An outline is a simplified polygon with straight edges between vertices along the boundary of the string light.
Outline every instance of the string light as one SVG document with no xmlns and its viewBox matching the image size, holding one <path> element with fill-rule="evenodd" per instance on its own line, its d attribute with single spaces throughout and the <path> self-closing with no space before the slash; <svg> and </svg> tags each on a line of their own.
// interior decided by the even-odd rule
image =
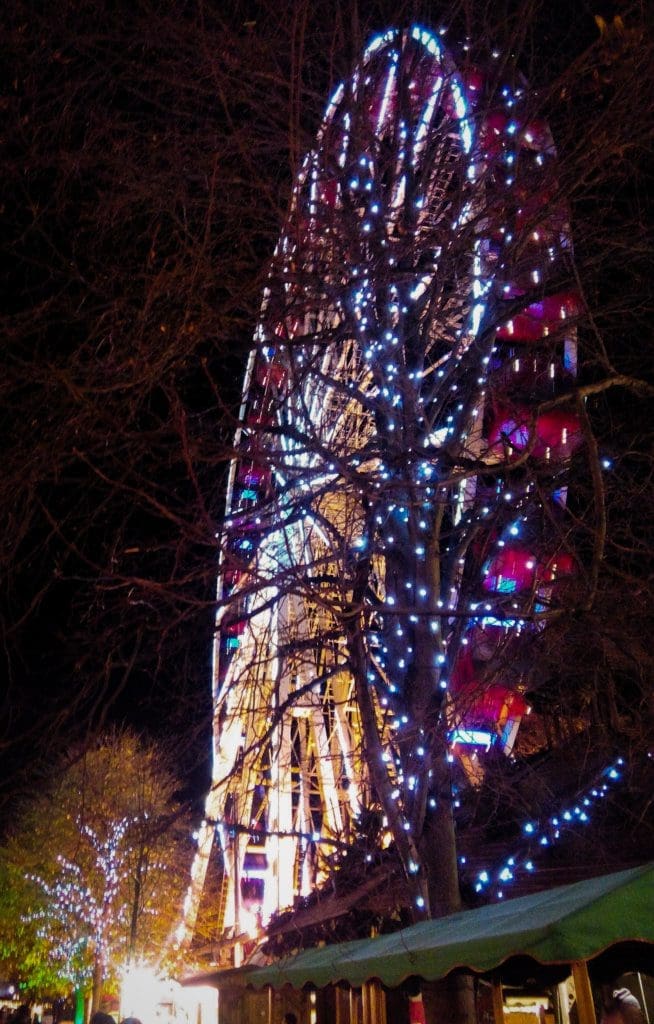
<svg viewBox="0 0 654 1024">
<path fill-rule="evenodd" d="M 591 820 L 591 812 L 597 803 L 604 800 L 612 787 L 623 779 L 625 763 L 621 756 L 602 770 L 598 777 L 575 797 L 571 808 L 564 808 L 548 817 L 542 826 L 532 820 L 524 821 L 520 831 L 542 849 L 561 842 L 572 828 L 589 824 Z M 499 882 L 505 883 L 514 881 L 524 872 L 532 874 L 536 869 L 531 856 L 514 853 L 495 869 L 485 868 L 478 872 L 474 886 L 476 893 L 487 891 L 489 896 L 493 896 L 493 887 Z M 495 894 L 498 898 L 503 898 L 503 892 L 496 889 Z M 464 859 L 460 857 L 460 863 L 465 863 Z"/>
<path fill-rule="evenodd" d="M 26 914 L 23 920 L 36 925 L 36 935 L 47 944 L 49 959 L 56 965 L 61 977 L 78 987 L 83 987 L 92 979 L 95 963 L 105 970 L 111 953 L 115 956 L 127 939 L 127 905 L 120 897 L 121 888 L 129 874 L 129 856 L 132 850 L 129 840 L 130 830 L 145 819 L 141 816 L 131 816 L 107 823 L 106 834 L 102 835 L 77 818 L 76 825 L 79 835 L 85 839 L 92 854 L 93 868 L 87 872 L 77 863 L 62 855 L 57 856 L 58 874 L 51 882 L 37 873 L 28 876 L 41 893 L 42 901 L 39 908 Z"/>
<path fill-rule="evenodd" d="M 430 668 L 430 713 L 449 739 L 444 763 L 480 763 L 491 746 L 510 754 L 521 718 L 530 709 L 515 683 L 484 683 L 484 645 L 508 648 L 517 635 L 536 630 L 559 584 L 550 553 L 532 550 L 529 540 L 542 531 L 545 466 L 552 476 L 551 501 L 566 506 L 565 464 L 577 443 L 573 419 L 515 409 L 511 389 L 529 382 L 529 360 L 546 351 L 552 387 L 576 366 L 576 337 L 563 294 L 555 294 L 556 324 L 532 300 L 547 286 L 570 242 L 525 172 L 525 148 L 552 153 L 551 138 L 524 122 L 520 92 L 504 86 L 472 117 L 486 85 L 467 86 L 439 37 L 416 25 L 406 34 L 390 30 L 373 38 L 352 78 L 333 92 L 315 148 L 298 175 L 288 225 L 277 248 L 245 387 L 221 558 L 228 570 L 236 555 L 243 569 L 240 578 L 220 577 L 223 627 L 218 647 L 219 731 L 214 801 L 232 794 L 225 779 L 236 770 L 264 773 L 266 743 L 285 743 L 288 764 L 301 761 L 293 744 L 319 705 L 336 725 L 343 763 L 355 763 L 356 710 L 339 720 L 344 699 L 330 703 L 330 680 L 348 673 L 347 641 L 339 624 L 356 614 L 342 597 L 365 570 L 369 575 L 364 676 L 383 711 L 381 759 L 406 832 L 418 782 L 410 767 L 431 753 L 409 715 L 417 652 Z M 317 844 L 338 827 L 338 800 L 332 783 L 322 780 L 321 828 L 309 833 Z M 271 733 L 270 714 L 281 688 L 290 707 L 295 686 L 300 695 L 292 728 Z M 436 223 L 466 241 L 454 274 L 448 244 L 433 244 Z M 539 495 L 512 470 L 515 464 L 540 467 Z M 244 744 L 262 694 L 270 695 L 250 750 Z M 530 244 L 529 280 L 524 282 L 513 240 Z M 441 517 L 446 520 L 435 585 L 433 546 Z M 512 882 L 519 865 L 505 862 L 500 881 Z M 445 180 L 434 182 L 431 170 L 436 153 Z M 296 788 L 288 813 L 308 803 Z M 356 813 L 356 786 L 349 787 L 350 813 Z M 304 834 L 302 829 L 278 828 L 278 835 Z M 416 75 L 404 75 L 404 60 L 412 62 Z M 558 837 L 550 830 L 539 834 L 548 844 Z M 498 394 L 507 400 L 507 410 L 496 409 Z M 276 574 L 285 581 L 273 597 Z M 305 654 L 319 647 L 315 665 Z"/>
</svg>

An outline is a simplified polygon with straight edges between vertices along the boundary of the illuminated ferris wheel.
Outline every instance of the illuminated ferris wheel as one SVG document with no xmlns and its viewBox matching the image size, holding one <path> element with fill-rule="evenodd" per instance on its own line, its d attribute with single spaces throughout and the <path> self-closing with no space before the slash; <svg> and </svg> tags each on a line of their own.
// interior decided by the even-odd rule
<svg viewBox="0 0 654 1024">
<path fill-rule="evenodd" d="M 565 508 L 566 488 L 559 471 L 581 442 L 580 419 L 561 399 L 576 370 L 576 293 L 547 286 L 571 254 L 565 209 L 556 198 L 554 146 L 546 123 L 530 118 L 527 91 L 455 61 L 432 33 L 416 27 L 374 38 L 355 72 L 333 93 L 313 150 L 298 173 L 289 216 L 276 251 L 245 379 L 222 545 L 214 677 L 214 773 L 187 903 L 186 932 L 192 931 L 210 855 L 218 842 L 223 868 L 222 928 L 241 936 L 320 882 L 329 856 L 347 843 L 361 806 L 374 800 L 361 715 L 374 715 L 382 753 L 399 788 L 409 783 L 394 766 L 394 751 L 408 745 L 410 691 L 420 677 L 414 650 L 434 650 L 438 720 L 450 749 L 474 784 L 490 746 L 511 753 L 527 702 L 518 676 L 496 671 L 499 656 L 529 625 L 576 566 L 559 538 L 543 540 L 541 505 L 521 468 L 536 464 L 548 482 L 553 508 Z M 428 556 L 436 518 L 452 545 L 436 589 Z M 353 661 L 358 655 L 375 697 L 363 711 Z M 464 616 L 457 612 L 462 591 L 475 597 Z M 348 633 L 350 620 L 360 625 L 356 644 Z M 436 481 L 448 464 L 447 487 Z"/>
</svg>

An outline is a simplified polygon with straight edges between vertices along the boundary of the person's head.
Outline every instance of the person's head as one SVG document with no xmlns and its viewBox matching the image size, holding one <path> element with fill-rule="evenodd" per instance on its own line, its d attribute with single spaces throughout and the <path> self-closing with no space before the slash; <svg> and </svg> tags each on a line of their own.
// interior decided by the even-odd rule
<svg viewBox="0 0 654 1024">
<path fill-rule="evenodd" d="M 627 988 L 614 991 L 612 999 L 604 1009 L 601 1019 L 601 1024 L 645 1024 L 645 1019 L 637 1000 Z"/>
<path fill-rule="evenodd" d="M 297 1017 L 293 1012 L 289 1012 L 284 1015 L 284 1024 L 297 1024 Z"/>
<path fill-rule="evenodd" d="M 95 1011 L 90 1018 L 89 1024 L 116 1024 L 114 1017 L 107 1013 L 100 1011 Z"/>
</svg>

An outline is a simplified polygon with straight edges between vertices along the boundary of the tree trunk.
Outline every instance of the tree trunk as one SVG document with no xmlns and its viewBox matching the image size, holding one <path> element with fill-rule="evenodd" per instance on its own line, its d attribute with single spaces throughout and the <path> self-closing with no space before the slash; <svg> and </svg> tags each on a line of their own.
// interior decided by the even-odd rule
<svg viewBox="0 0 654 1024">
<path fill-rule="evenodd" d="M 91 1008 L 91 1015 L 100 1010 L 100 1007 L 103 994 L 104 982 L 104 969 L 101 955 L 97 952 L 94 962 L 92 987 Z"/>
<path fill-rule="evenodd" d="M 134 891 L 130 919 L 130 930 L 127 963 L 131 963 L 135 953 L 139 918 L 141 906 L 142 882 L 147 856 L 143 847 L 141 844 L 136 868 L 134 882 Z"/>
<path fill-rule="evenodd" d="M 422 862 L 426 870 L 431 914 L 434 919 L 462 910 L 458 874 L 456 839 L 450 790 L 449 770 L 447 764 L 441 759 L 440 780 L 436 775 L 436 765 L 434 771 L 435 789 L 438 795 L 435 808 L 427 814 L 421 845 Z M 425 998 L 426 1024 L 476 1024 L 476 1011 L 472 976 L 462 973 L 453 975 L 430 987 L 430 998 Z"/>
<path fill-rule="evenodd" d="M 458 874 L 456 837 L 453 817 L 448 766 L 441 759 L 441 765 L 436 761 L 434 765 L 434 789 L 437 795 L 435 808 L 429 810 L 426 816 L 420 847 L 422 862 L 426 872 L 431 917 L 438 918 L 462 910 Z"/>
<path fill-rule="evenodd" d="M 460 973 L 456 973 L 441 981 L 423 985 L 423 999 L 427 1024 L 477 1024 L 473 979 L 471 975 Z"/>
</svg>

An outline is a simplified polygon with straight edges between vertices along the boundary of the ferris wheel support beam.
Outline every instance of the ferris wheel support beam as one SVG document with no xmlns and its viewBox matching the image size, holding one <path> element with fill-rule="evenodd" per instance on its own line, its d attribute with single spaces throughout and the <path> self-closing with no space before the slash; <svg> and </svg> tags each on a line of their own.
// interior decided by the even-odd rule
<svg viewBox="0 0 654 1024">
<path fill-rule="evenodd" d="M 576 366 L 576 334 L 560 322 L 576 312 L 574 296 L 546 291 L 568 258 L 569 230 L 559 206 L 549 215 L 538 190 L 556 155 L 546 123 L 538 145 L 521 120 L 530 110 L 524 89 L 456 63 L 435 35 L 417 26 L 381 35 L 331 102 L 313 148 L 297 177 L 288 221 L 277 246 L 246 377 L 237 442 L 240 454 L 231 467 L 223 552 L 227 600 L 235 614 L 220 622 L 228 670 L 216 681 L 215 804 L 231 807 L 233 834 L 223 839 L 232 925 L 241 929 L 241 883 L 256 878 L 248 852 L 265 847 L 264 919 L 316 885 L 328 850 L 348 841 L 351 820 L 367 797 L 385 815 L 417 908 L 456 909 L 457 873 L 450 775 L 463 767 L 474 785 L 484 777 L 482 746 L 510 753 L 526 705 L 524 679 L 502 677 L 496 648 L 510 646 L 558 585 L 550 551 L 541 567 L 510 531 L 542 528 L 544 488 L 512 494 L 515 477 L 552 468 L 558 510 L 564 509 L 566 484 L 557 468 L 575 451 L 579 428 L 560 403 L 523 397 L 529 386 L 542 387 L 543 360 L 550 360 L 547 380 L 568 387 Z M 446 884 L 434 879 L 428 855 L 438 848 Z"/>
</svg>

